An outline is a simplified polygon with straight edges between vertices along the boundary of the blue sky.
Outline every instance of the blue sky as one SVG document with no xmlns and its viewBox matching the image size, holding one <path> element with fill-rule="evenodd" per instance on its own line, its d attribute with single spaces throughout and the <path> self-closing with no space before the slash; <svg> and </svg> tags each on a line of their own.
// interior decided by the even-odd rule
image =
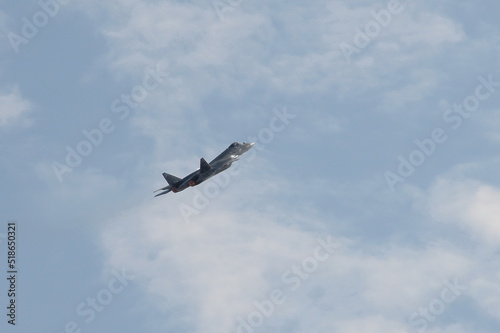
<svg viewBox="0 0 500 333">
<path fill-rule="evenodd" d="M 79 1 L 43 0 L 18 3 L 2 1 L 0 16 L 0 87 L 1 269 L 6 276 L 6 234 L 8 221 L 18 221 L 17 328 L 7 324 L 5 307 L 8 301 L 6 279 L 1 279 L 2 331 L 39 332 L 159 332 L 368 332 L 497 333 L 500 319 L 499 249 L 500 225 L 499 128 L 500 124 L 499 5 L 493 1 L 396 1 L 353 1 L 275 2 L 254 0 L 132 1 Z M 232 168 L 198 187 L 153 199 L 153 190 L 165 186 L 162 171 L 183 177 L 198 167 L 200 156 L 210 160 L 234 141 L 255 141 L 257 145 Z"/>
</svg>

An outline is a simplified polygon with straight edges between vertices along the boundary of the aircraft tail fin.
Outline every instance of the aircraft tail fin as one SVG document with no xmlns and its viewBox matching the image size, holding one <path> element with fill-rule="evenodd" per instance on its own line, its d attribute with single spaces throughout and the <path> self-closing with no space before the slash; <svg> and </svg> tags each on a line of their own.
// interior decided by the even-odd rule
<svg viewBox="0 0 500 333">
<path fill-rule="evenodd" d="M 201 172 L 205 172 L 211 169 L 212 168 L 209 163 L 208 164 L 204 158 L 201 158 L 200 161 L 200 170 Z"/>
<path fill-rule="evenodd" d="M 163 175 L 165 179 L 168 183 L 170 185 L 172 185 L 181 180 L 180 178 L 174 176 L 167 173 L 163 173 L 162 175 Z"/>
</svg>

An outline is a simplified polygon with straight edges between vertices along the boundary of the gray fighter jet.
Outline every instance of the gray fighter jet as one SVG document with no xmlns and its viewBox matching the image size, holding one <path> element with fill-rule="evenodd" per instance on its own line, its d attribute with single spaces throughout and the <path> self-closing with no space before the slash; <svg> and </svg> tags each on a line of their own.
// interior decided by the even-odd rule
<svg viewBox="0 0 500 333">
<path fill-rule="evenodd" d="M 195 186 L 201 183 L 215 175 L 229 168 L 233 162 L 239 159 L 239 157 L 250 149 L 255 143 L 242 143 L 234 142 L 225 150 L 208 164 L 203 157 L 200 161 L 200 168 L 187 176 L 181 179 L 172 175 L 167 173 L 163 173 L 165 180 L 170 184 L 153 192 L 164 191 L 154 196 L 159 196 L 167 193 L 171 191 L 175 193 L 182 191 L 189 187 Z"/>
</svg>

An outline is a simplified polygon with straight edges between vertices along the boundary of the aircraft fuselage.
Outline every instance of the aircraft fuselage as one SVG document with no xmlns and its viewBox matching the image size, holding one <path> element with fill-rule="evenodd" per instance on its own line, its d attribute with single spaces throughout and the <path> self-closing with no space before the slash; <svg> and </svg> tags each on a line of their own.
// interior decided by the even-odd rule
<svg viewBox="0 0 500 333">
<path fill-rule="evenodd" d="M 158 196 L 167 193 L 171 191 L 175 193 L 185 190 L 186 188 L 195 186 L 200 184 L 208 179 L 229 168 L 234 161 L 238 160 L 240 156 L 249 150 L 255 143 L 242 143 L 234 142 L 225 150 L 209 163 L 208 163 L 202 158 L 200 161 L 200 168 L 185 177 L 181 179 L 163 172 L 163 175 L 169 184 L 169 185 L 156 191 L 165 191 L 155 195 Z"/>
</svg>

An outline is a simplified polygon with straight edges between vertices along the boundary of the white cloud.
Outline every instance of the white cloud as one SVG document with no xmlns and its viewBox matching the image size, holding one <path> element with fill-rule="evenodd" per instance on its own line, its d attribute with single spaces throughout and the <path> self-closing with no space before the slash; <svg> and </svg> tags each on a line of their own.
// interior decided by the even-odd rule
<svg viewBox="0 0 500 333">
<path fill-rule="evenodd" d="M 448 45 L 465 41 L 461 26 L 451 19 L 420 8 L 402 13 L 349 65 L 338 51 L 339 42 L 352 42 L 356 25 L 363 26 L 371 17 L 372 4 L 359 7 L 321 4 L 261 6 L 258 13 L 243 5 L 229 12 L 222 22 L 210 7 L 188 2 L 137 2 L 120 0 L 101 5 L 113 20 L 102 29 L 111 51 L 104 60 L 113 74 L 143 77 L 145 67 L 161 62 L 169 64 L 169 78 L 140 106 L 148 112 L 139 112 L 130 119 L 132 124 L 155 139 L 155 155 L 150 165 L 158 166 L 168 160 L 168 172 L 176 172 L 197 164 L 199 156 L 189 146 L 204 150 L 196 140 L 213 137 L 207 115 L 224 118 L 225 132 L 244 133 L 238 120 L 251 119 L 252 126 L 264 118 L 268 122 L 266 102 L 256 98 L 316 96 L 335 99 L 382 96 L 384 104 L 393 109 L 425 99 L 444 79 L 433 63 L 437 56 L 445 56 Z M 315 211 L 315 202 L 283 202 L 284 193 L 297 192 L 294 180 L 285 180 L 260 169 L 253 179 L 235 181 L 187 225 L 179 212 L 180 204 L 191 204 L 195 192 L 191 191 L 144 201 L 121 212 L 104 227 L 102 242 L 111 267 L 123 267 L 134 272 L 147 300 L 160 311 L 168 314 L 162 326 L 188 327 L 193 332 L 235 332 L 236 318 L 245 317 L 255 309 L 253 302 L 265 299 L 274 288 L 289 288 L 280 278 L 286 270 L 310 256 L 317 244 L 316 238 L 337 223 Z M 436 236 L 429 242 L 414 248 L 405 243 L 391 242 L 370 247 L 354 239 L 341 239 L 342 247 L 294 292 L 287 293 L 287 301 L 262 325 L 280 332 L 291 323 L 296 332 L 328 331 L 335 327 L 341 332 L 404 332 L 408 327 L 407 318 L 414 311 L 438 296 L 444 280 L 469 275 L 475 269 L 481 270 L 468 255 Z M 493 242 L 499 233 L 493 221 L 498 194 L 497 188 L 477 182 L 463 183 L 437 183 L 431 191 L 432 212 L 436 218 L 457 222 L 459 226 Z M 306 122 L 318 135 L 338 133 L 343 125 L 337 115 L 319 107 Z M 265 110 L 257 116 L 240 113 L 256 108 L 240 110 L 212 110 L 221 104 L 204 102 L 215 96 L 223 101 L 257 104 Z M 98 174 L 81 178 L 123 191 L 124 185 L 115 179 Z M 465 332 L 460 325 L 430 329 L 434 332 Z M 350 195 L 356 198 L 366 189 L 349 184 Z M 478 295 L 488 289 L 492 281 L 477 282 Z M 359 214 L 372 215 L 365 205 L 360 203 Z M 409 79 L 402 86 L 395 77 Z M 266 93 L 253 93 L 259 88 Z M 372 217 L 375 224 L 380 216 Z"/>
<path fill-rule="evenodd" d="M 393 247 L 381 257 L 369 258 L 364 264 L 367 276 L 367 286 L 366 299 L 378 309 L 386 309 L 390 312 L 407 310 L 409 305 L 422 305 L 436 296 L 432 295 L 442 287 L 443 281 L 466 274 L 470 268 L 472 263 L 458 251 L 445 244 L 430 245 L 427 249 L 411 250 L 400 247 Z M 388 281 L 388 276 L 397 278 Z"/>
<path fill-rule="evenodd" d="M 182 310 L 177 323 L 171 318 L 162 325 L 185 325 L 189 322 L 197 323 L 194 332 L 235 332 L 238 317 L 245 318 L 255 310 L 253 302 L 267 299 L 274 288 L 285 292 L 286 301 L 281 305 L 277 305 L 274 313 L 263 322 L 263 327 L 286 327 L 286 322 L 295 321 L 296 332 L 320 331 L 337 326 L 342 332 L 350 332 L 362 327 L 377 333 L 385 324 L 391 332 L 400 332 L 408 326 L 407 319 L 411 313 L 437 296 L 445 280 L 465 275 L 472 267 L 469 258 L 445 243 L 436 243 L 424 249 L 409 248 L 403 244 L 386 244 L 376 248 L 365 249 L 361 243 L 341 237 L 333 237 L 340 247 L 307 278 L 301 281 L 299 289 L 293 291 L 281 276 L 294 265 L 301 265 L 307 257 L 312 256 L 320 238 L 326 237 L 320 230 L 325 230 L 328 222 L 323 220 L 311 220 L 311 211 L 303 216 L 297 211 L 282 211 L 282 206 L 275 201 L 274 210 L 266 206 L 259 209 L 259 202 L 245 200 L 259 193 L 263 202 L 280 189 L 271 188 L 261 192 L 257 184 L 246 181 L 232 184 L 218 196 L 188 226 L 179 214 L 179 206 L 184 203 L 190 204 L 193 193 L 185 192 L 145 203 L 124 211 L 106 226 L 101 240 L 112 267 L 125 267 L 138 275 L 137 282 L 147 291 L 146 296 L 159 311 Z M 233 189 L 236 186 L 246 188 L 244 195 Z"/>
<path fill-rule="evenodd" d="M 462 41 L 465 37 L 462 27 L 457 23 L 449 18 L 431 13 L 424 13 L 419 15 L 418 15 L 416 19 L 409 20 L 405 20 L 400 23 L 404 33 L 401 36 L 401 40 L 407 45 L 423 44 L 429 47 L 442 47 L 444 43 L 456 43 Z"/>
<path fill-rule="evenodd" d="M 475 237 L 477 241 L 486 243 L 493 246 L 498 243 L 500 236 L 500 224 L 497 217 L 500 216 L 500 189 L 485 183 L 472 179 L 461 179 L 461 180 L 445 178 L 440 178 L 435 184 L 431 190 L 429 204 L 431 214 L 435 219 L 455 224 L 469 232 Z"/>
<path fill-rule="evenodd" d="M 90 11 L 96 6 L 102 6 L 114 20 L 102 29 L 111 48 L 106 60 L 112 72 L 119 76 L 125 73 L 142 75 L 143 68 L 161 60 L 169 64 L 172 68 L 170 80 L 175 88 L 170 88 L 170 100 L 180 90 L 194 93 L 173 109 L 180 109 L 202 103 L 203 99 L 216 93 L 229 100 L 240 100 L 250 91 L 258 87 L 267 91 L 287 95 L 329 93 L 338 89 L 338 95 L 342 97 L 358 95 L 368 89 L 385 89 L 391 91 L 387 96 L 396 102 L 388 103 L 394 109 L 428 95 L 442 80 L 430 65 L 422 75 L 421 61 L 443 53 L 449 45 L 463 41 L 464 37 L 461 26 L 451 19 L 435 13 L 423 6 L 410 6 L 392 17 L 391 21 L 360 54 L 353 56 L 354 62 L 348 65 L 338 45 L 343 42 L 352 44 L 358 27 L 363 28 L 366 23 L 374 20 L 371 11 L 383 9 L 379 5 L 353 6 L 340 1 L 332 3 L 320 2 L 312 6 L 291 4 L 253 7 L 249 2 L 227 13 L 224 20 L 220 20 L 213 9 L 205 3 L 163 2 L 135 3 L 120 0 L 106 5 L 94 4 Z M 395 86 L 394 75 L 415 65 L 413 79 L 403 87 Z M 130 11 L 135 15 L 126 15 Z M 122 3 L 123 9 L 117 8 Z"/>
<path fill-rule="evenodd" d="M 461 228 L 474 244 L 474 265 L 469 268 L 466 294 L 488 315 L 498 320 L 500 311 L 500 286 L 499 282 L 500 272 L 500 267 L 494 259 L 498 250 L 498 240 L 500 236 L 500 225 L 498 221 L 500 196 L 500 188 L 490 183 L 472 176 L 469 174 L 484 175 L 486 169 L 496 173 L 498 169 L 498 161 L 493 160 L 480 163 L 472 163 L 456 166 L 450 173 L 440 176 L 429 190 L 428 205 L 429 212 L 436 221 Z"/>
<path fill-rule="evenodd" d="M 481 133 L 490 141 L 496 144 L 500 143 L 500 134 L 498 131 L 500 124 L 500 109 L 495 109 L 491 110 L 480 110 L 479 112 L 472 115 L 473 119 L 478 123 L 478 125 L 482 127 Z"/>
<path fill-rule="evenodd" d="M 17 86 L 13 86 L 7 93 L 0 94 L 0 127 L 10 127 L 14 126 L 27 127 L 31 126 L 33 124 L 33 120 L 28 117 L 29 113 L 33 110 L 32 104 L 21 96 L 21 92 Z"/>
<path fill-rule="evenodd" d="M 406 332 L 405 326 L 400 323 L 387 319 L 380 315 L 378 316 L 368 316 L 348 321 L 341 321 L 335 324 L 334 325 L 338 332 L 347 333 L 357 333 L 361 332 L 380 333 L 397 333 Z"/>
<path fill-rule="evenodd" d="M 218 205 L 218 211 L 209 210 L 203 211 L 203 217 L 188 225 L 180 217 L 178 209 L 180 201 L 173 197 L 156 200 L 131 211 L 126 211 L 108 227 L 103 237 L 103 242 L 110 258 L 110 265 L 121 264 L 136 273 L 143 282 L 149 295 L 155 295 L 161 299 L 159 307 L 169 309 L 180 306 L 185 309 L 184 314 L 197 324 L 197 332 L 212 332 L 231 331 L 237 316 L 244 317 L 253 310 L 253 301 L 265 299 L 274 287 L 273 282 L 279 283 L 276 287 L 280 287 L 281 272 L 296 262 L 300 263 L 305 256 L 311 255 L 316 243 L 314 236 L 295 229 L 280 225 L 270 219 L 255 218 L 244 212 L 236 212 Z M 168 207 L 162 199 L 169 200 Z"/>
<path fill-rule="evenodd" d="M 39 162 L 34 167 L 34 172 L 43 189 L 44 195 L 40 197 L 40 193 L 31 191 L 28 195 L 33 195 L 33 201 L 39 215 L 51 223 L 75 227 L 85 225 L 91 227 L 97 225 L 104 219 L 114 215 L 116 210 L 134 200 L 126 190 L 128 184 L 126 180 L 105 173 L 100 169 L 80 167 L 73 169 L 71 173 L 65 176 L 64 182 L 59 182 L 54 172 L 51 162 Z M 108 198 L 114 198 L 110 202 Z"/>
<path fill-rule="evenodd" d="M 497 264 L 494 269 L 489 269 L 490 273 L 486 276 L 480 277 L 471 282 L 470 289 L 470 294 L 477 302 L 484 311 L 495 318 L 500 319 L 500 283 L 498 282 L 500 277 L 500 270 Z"/>
<path fill-rule="evenodd" d="M 402 112 L 407 112 L 406 105 L 412 105 L 425 99 L 425 97 L 433 95 L 440 81 L 438 73 L 432 70 L 418 69 L 418 71 L 414 71 L 408 74 L 410 78 L 409 83 L 402 87 L 396 87 L 395 89 L 384 94 L 384 100 L 381 109 L 390 110 Z"/>
</svg>

